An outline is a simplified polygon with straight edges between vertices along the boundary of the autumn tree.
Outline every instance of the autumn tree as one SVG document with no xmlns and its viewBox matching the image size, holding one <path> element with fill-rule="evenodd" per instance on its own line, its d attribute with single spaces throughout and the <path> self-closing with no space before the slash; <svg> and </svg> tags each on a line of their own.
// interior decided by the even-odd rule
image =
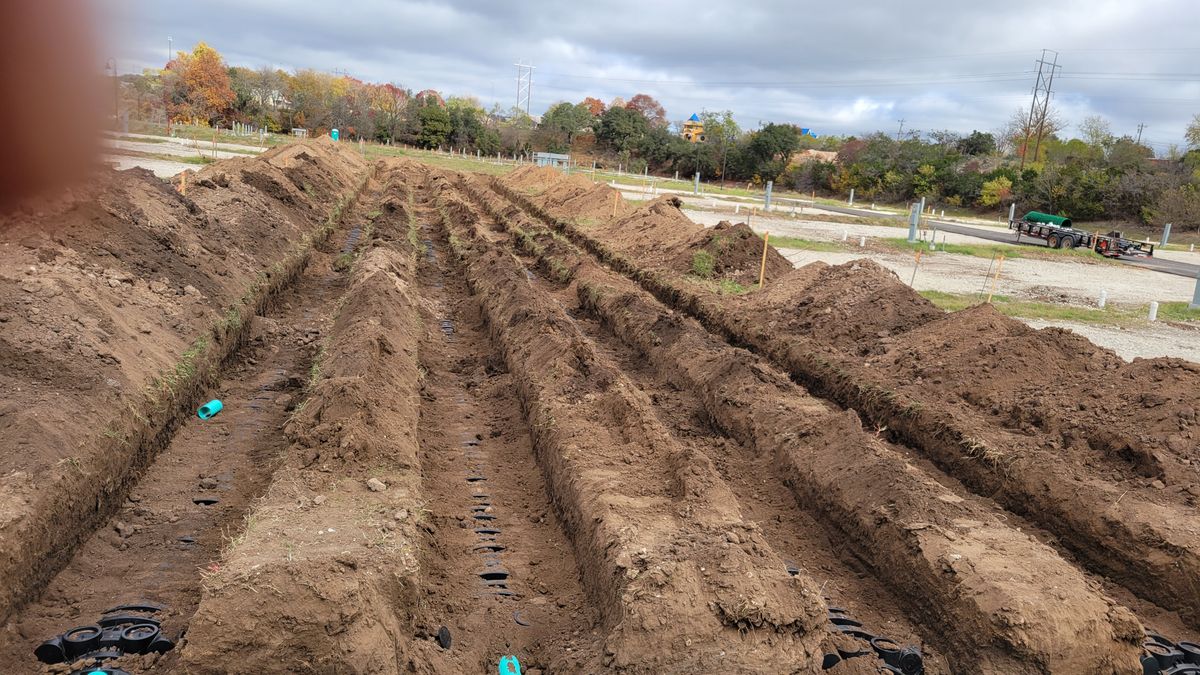
<svg viewBox="0 0 1200 675">
<path fill-rule="evenodd" d="M 666 117 L 666 112 L 663 106 L 654 98 L 646 94 L 639 93 L 632 97 L 625 105 L 626 108 L 640 113 L 649 123 L 653 127 L 666 127 L 668 123 Z"/>
<path fill-rule="evenodd" d="M 596 98 L 588 96 L 579 105 L 586 107 L 592 117 L 599 117 L 605 111 L 606 107 L 602 101 Z"/>
<path fill-rule="evenodd" d="M 368 96 L 368 105 L 375 118 L 376 139 L 382 141 L 390 141 L 396 139 L 402 123 L 406 104 L 410 97 L 409 91 L 390 83 L 371 86 Z"/>
<path fill-rule="evenodd" d="M 1185 138 L 1189 149 L 1200 149 L 1200 114 L 1196 114 L 1185 130 Z"/>
<path fill-rule="evenodd" d="M 190 54 L 181 53 L 173 63 L 178 71 L 190 114 L 212 123 L 224 117 L 236 97 L 231 85 L 228 72 L 220 53 L 203 42 L 199 42 Z"/>
</svg>

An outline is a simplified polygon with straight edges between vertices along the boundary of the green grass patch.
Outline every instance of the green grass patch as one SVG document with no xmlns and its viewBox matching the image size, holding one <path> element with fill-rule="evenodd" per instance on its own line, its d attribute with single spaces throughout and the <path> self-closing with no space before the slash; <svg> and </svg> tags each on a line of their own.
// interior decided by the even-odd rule
<svg viewBox="0 0 1200 675">
<path fill-rule="evenodd" d="M 990 259 L 1001 254 L 1008 258 L 1033 258 L 1050 259 L 1071 258 L 1107 263 L 1116 262 L 1089 249 L 1052 249 L 1047 247 L 1025 246 L 1002 244 L 974 244 L 938 243 L 934 252 L 954 254 Z M 913 252 L 920 250 L 930 253 L 928 242 L 908 242 L 906 238 L 884 238 L 875 240 L 887 247 L 902 251 Z"/>
<path fill-rule="evenodd" d="M 779 248 L 832 252 L 845 250 L 847 247 L 837 242 L 805 239 L 804 238 L 787 236 L 771 236 L 769 240 L 770 245 Z"/>
<path fill-rule="evenodd" d="M 717 282 L 719 291 L 725 294 L 736 295 L 744 294 L 750 291 L 750 289 L 731 279 L 723 279 Z"/>
<path fill-rule="evenodd" d="M 112 148 L 109 154 L 117 156 L 123 156 L 152 159 L 178 163 L 198 165 L 206 165 L 217 161 L 210 157 L 201 155 L 189 156 L 177 155 L 162 153 L 155 153 L 132 150 L 128 150 L 117 148 Z"/>
<path fill-rule="evenodd" d="M 715 258 L 711 253 L 706 250 L 699 250 L 694 253 L 691 264 L 691 272 L 702 279 L 711 279 L 715 266 Z"/>
<path fill-rule="evenodd" d="M 1109 303 L 1104 309 L 1014 299 L 1004 295 L 993 295 L 992 305 L 1001 313 L 1016 318 L 1039 319 L 1049 321 L 1063 321 L 1087 324 L 1125 327 L 1147 323 L 1148 304 L 1135 306 Z M 928 290 L 918 292 L 941 309 L 952 312 L 958 311 L 983 303 L 987 295 L 946 293 L 939 291 Z M 1200 322 L 1200 309 L 1188 309 L 1188 302 L 1166 302 L 1159 305 L 1158 316 L 1159 320 L 1183 322 Z"/>
</svg>

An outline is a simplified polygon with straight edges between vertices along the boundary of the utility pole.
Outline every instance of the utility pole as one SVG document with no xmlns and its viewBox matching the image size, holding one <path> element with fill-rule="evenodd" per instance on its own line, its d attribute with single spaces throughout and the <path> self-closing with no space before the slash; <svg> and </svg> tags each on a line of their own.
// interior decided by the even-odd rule
<svg viewBox="0 0 1200 675">
<path fill-rule="evenodd" d="M 896 140 L 899 141 L 901 137 L 905 120 L 903 119 L 898 120 L 899 124 L 899 128 L 896 136 Z"/>
<path fill-rule="evenodd" d="M 168 35 L 168 47 L 167 64 L 172 60 L 173 56 L 172 41 L 172 37 Z"/>
<path fill-rule="evenodd" d="M 531 62 L 530 64 L 524 64 L 524 58 L 515 64 L 517 71 L 516 107 L 519 111 L 523 108 L 525 113 L 529 115 L 530 101 L 532 88 L 534 67 Z"/>
<path fill-rule="evenodd" d="M 1035 139 L 1034 156 L 1036 161 L 1040 147 L 1040 143 L 1044 133 L 1044 125 L 1048 111 L 1048 107 L 1052 92 L 1052 84 L 1056 71 L 1062 67 L 1057 64 L 1058 52 L 1051 50 L 1043 49 L 1041 58 L 1037 61 L 1038 67 L 1038 72 L 1033 91 L 1030 111 L 1025 128 L 1025 136 L 1021 151 L 1021 169 L 1024 168 L 1028 152 L 1029 135 L 1036 125 L 1037 132 Z M 1052 52 L 1054 57 L 1052 62 L 1046 62 L 1047 52 Z"/>
<path fill-rule="evenodd" d="M 1139 145 L 1141 140 L 1143 130 L 1147 126 L 1143 123 L 1139 123 L 1137 129 L 1137 134 L 1135 143 Z"/>
</svg>

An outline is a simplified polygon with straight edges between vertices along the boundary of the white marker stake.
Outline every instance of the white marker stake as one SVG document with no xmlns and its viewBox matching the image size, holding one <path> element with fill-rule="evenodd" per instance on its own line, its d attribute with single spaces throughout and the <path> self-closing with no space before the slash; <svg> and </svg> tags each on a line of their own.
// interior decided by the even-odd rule
<svg viewBox="0 0 1200 675">
<path fill-rule="evenodd" d="M 1150 304 L 1149 311 L 1148 320 L 1152 322 L 1156 321 L 1158 309 L 1158 303 L 1153 300 Z"/>
<path fill-rule="evenodd" d="M 1107 297 L 1107 290 L 1101 289 L 1098 301 L 1098 306 L 1100 309 L 1104 309 L 1106 305 Z"/>
</svg>

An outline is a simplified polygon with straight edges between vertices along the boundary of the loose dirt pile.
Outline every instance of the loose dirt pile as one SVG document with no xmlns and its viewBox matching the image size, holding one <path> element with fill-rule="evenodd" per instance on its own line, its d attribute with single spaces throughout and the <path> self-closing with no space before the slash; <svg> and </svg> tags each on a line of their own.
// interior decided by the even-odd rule
<svg viewBox="0 0 1200 675">
<path fill-rule="evenodd" d="M 763 293 L 749 296 L 747 302 L 755 320 L 765 322 L 774 329 L 807 336 L 821 343 L 861 355 L 878 351 L 888 338 L 942 317 L 944 313 L 901 281 L 894 273 L 868 258 L 834 266 L 818 263 L 796 270 L 786 277 L 779 277 Z"/>
<path fill-rule="evenodd" d="M 1200 437 L 1194 429 L 1200 386 L 1200 366 L 1177 359 L 1138 360 L 1128 364 L 1112 353 L 1071 332 L 1053 328 L 1037 330 L 1002 315 L 986 304 L 946 316 L 906 333 L 889 344 L 887 354 L 873 363 L 901 375 L 908 389 L 925 397 L 935 396 L 950 404 L 966 404 L 1002 428 L 1046 442 L 1085 465 L 1104 459 L 1113 479 L 1163 485 L 1193 504 L 1192 488 L 1198 483 L 1193 463 L 1200 460 Z"/>
<path fill-rule="evenodd" d="M 30 206 L 0 223 L 0 326 L 0 434 L 6 441 L 5 467 L 0 481 L 0 618 L 64 562 L 75 544 L 122 495 L 158 446 L 154 438 L 172 423 L 179 403 L 192 397 L 209 367 L 242 338 L 243 321 L 271 288 L 293 273 L 303 238 L 316 230 L 366 169 L 360 158 L 323 142 L 283 147 L 256 157 L 211 165 L 192 178 L 186 197 L 145 170 L 99 173 L 88 189 Z"/>
<path fill-rule="evenodd" d="M 715 226 L 699 233 L 684 245 L 673 261 L 672 266 L 676 271 L 688 273 L 708 279 L 729 279 L 743 286 L 750 286 L 758 283 L 764 252 L 763 239 L 744 223 L 732 224 L 727 221 L 722 221 Z M 765 281 L 773 281 L 790 272 L 793 268 L 790 262 L 773 247 L 767 247 L 765 265 Z"/>
<path fill-rule="evenodd" d="M 536 199 L 541 208 L 554 217 L 567 219 L 584 225 L 600 222 L 611 217 L 614 211 L 619 214 L 626 213 L 630 208 L 617 191 L 604 184 L 596 184 L 581 174 L 567 176 L 560 170 L 547 167 L 521 167 L 499 180 L 509 188 Z"/>
</svg>

